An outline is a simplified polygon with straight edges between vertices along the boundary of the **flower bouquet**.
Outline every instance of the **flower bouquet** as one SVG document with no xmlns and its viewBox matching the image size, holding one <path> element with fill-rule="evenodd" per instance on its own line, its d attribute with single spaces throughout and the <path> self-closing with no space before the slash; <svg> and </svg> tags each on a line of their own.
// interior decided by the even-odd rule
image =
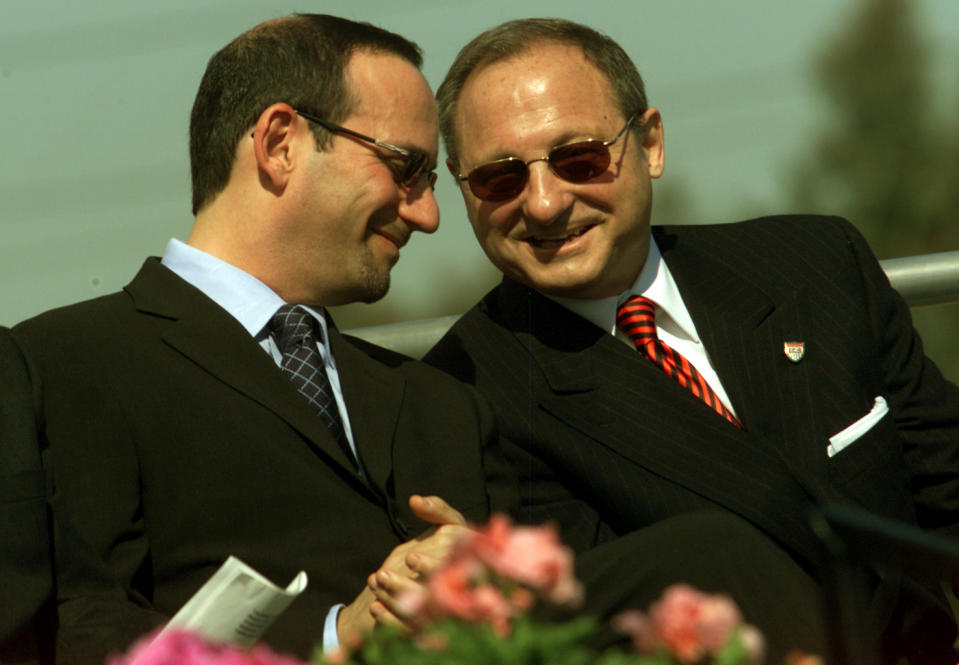
<svg viewBox="0 0 959 665">
<path fill-rule="evenodd" d="M 631 647 L 596 650 L 589 645 L 602 627 L 594 617 L 582 616 L 566 621 L 549 620 L 537 614 L 536 605 L 573 607 L 582 601 L 583 589 L 573 574 L 573 553 L 561 544 L 554 527 L 513 527 L 505 516 L 494 516 L 485 527 L 472 532 L 456 545 L 445 562 L 415 589 L 400 596 L 397 603 L 406 627 L 379 625 L 360 641 L 328 655 L 318 649 L 313 658 L 315 665 L 724 665 L 755 665 L 763 661 L 763 638 L 755 628 L 745 623 L 736 605 L 726 596 L 705 594 L 685 585 L 670 586 L 648 612 L 628 611 L 613 618 L 612 626 Z M 261 644 L 248 652 L 226 645 L 209 645 L 195 635 L 174 631 L 151 642 L 145 639 L 125 656 L 112 659 L 107 665 L 306 665 L 295 658 L 277 655 Z M 820 659 L 797 653 L 789 658 L 790 665 L 823 665 Z"/>
<path fill-rule="evenodd" d="M 579 605 L 584 593 L 573 574 L 573 553 L 560 543 L 555 527 L 513 527 L 505 516 L 497 515 L 483 528 L 460 540 L 444 564 L 417 589 L 400 597 L 398 605 L 410 628 L 407 632 L 388 626 L 379 627 L 346 654 L 316 655 L 315 662 L 351 665 L 438 665 L 442 664 L 511 665 L 548 663 L 552 665 L 663 665 L 675 663 L 713 663 L 717 665 L 744 665 L 762 662 L 763 640 L 757 629 L 744 623 L 736 606 L 727 597 L 703 594 L 685 585 L 670 587 L 647 614 L 632 610 L 615 617 L 612 626 L 630 638 L 634 650 L 612 648 L 597 652 L 588 645 L 601 627 L 595 618 L 584 616 L 560 623 L 535 616 L 535 603 L 566 607 Z"/>
</svg>

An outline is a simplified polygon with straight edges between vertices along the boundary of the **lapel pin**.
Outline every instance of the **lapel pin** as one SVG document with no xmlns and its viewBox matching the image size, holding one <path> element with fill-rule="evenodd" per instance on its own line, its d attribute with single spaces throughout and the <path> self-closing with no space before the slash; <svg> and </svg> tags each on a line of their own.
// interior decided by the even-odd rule
<svg viewBox="0 0 959 665">
<path fill-rule="evenodd" d="M 794 363 L 798 363 L 803 358 L 805 351 L 805 343 L 801 341 L 788 341 L 784 343 L 784 352 L 787 358 Z"/>
</svg>

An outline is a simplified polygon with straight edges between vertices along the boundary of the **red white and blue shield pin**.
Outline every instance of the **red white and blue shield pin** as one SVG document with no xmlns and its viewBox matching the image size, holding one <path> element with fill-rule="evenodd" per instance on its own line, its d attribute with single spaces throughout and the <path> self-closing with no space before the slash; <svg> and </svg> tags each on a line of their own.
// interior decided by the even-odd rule
<svg viewBox="0 0 959 665">
<path fill-rule="evenodd" d="M 805 351 L 805 343 L 800 341 L 788 341 L 784 343 L 784 352 L 787 358 L 794 363 L 798 363 L 803 358 Z"/>
</svg>

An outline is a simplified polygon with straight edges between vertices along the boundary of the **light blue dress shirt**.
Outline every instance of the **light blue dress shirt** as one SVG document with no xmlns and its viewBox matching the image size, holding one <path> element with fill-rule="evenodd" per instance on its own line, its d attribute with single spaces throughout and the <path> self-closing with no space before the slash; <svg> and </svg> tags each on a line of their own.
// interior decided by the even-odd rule
<svg viewBox="0 0 959 665">
<path fill-rule="evenodd" d="M 162 264 L 202 292 L 236 319 L 274 360 L 279 367 L 282 361 L 282 354 L 266 325 L 285 301 L 264 283 L 240 269 L 218 258 L 175 239 L 170 239 L 162 259 Z M 358 461 L 349 418 L 334 358 L 330 352 L 327 323 L 322 311 L 301 305 L 318 322 L 321 335 L 318 346 L 334 395 L 347 439 L 356 461 Z M 323 632 L 323 650 L 328 652 L 339 647 L 336 629 L 338 613 L 345 605 L 339 604 L 331 608 L 326 617 Z"/>
</svg>

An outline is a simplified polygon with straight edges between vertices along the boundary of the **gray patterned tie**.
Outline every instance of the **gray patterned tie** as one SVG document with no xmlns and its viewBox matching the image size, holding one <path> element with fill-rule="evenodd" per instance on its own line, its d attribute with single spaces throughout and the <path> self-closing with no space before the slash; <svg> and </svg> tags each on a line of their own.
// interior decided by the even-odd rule
<svg viewBox="0 0 959 665">
<path fill-rule="evenodd" d="M 307 311 L 294 305 L 285 304 L 281 307 L 269 322 L 269 327 L 283 356 L 280 367 L 321 418 L 335 439 L 355 464 L 355 459 L 346 438 L 338 409 L 329 380 L 323 365 L 323 360 L 317 348 L 317 322 Z"/>
</svg>

